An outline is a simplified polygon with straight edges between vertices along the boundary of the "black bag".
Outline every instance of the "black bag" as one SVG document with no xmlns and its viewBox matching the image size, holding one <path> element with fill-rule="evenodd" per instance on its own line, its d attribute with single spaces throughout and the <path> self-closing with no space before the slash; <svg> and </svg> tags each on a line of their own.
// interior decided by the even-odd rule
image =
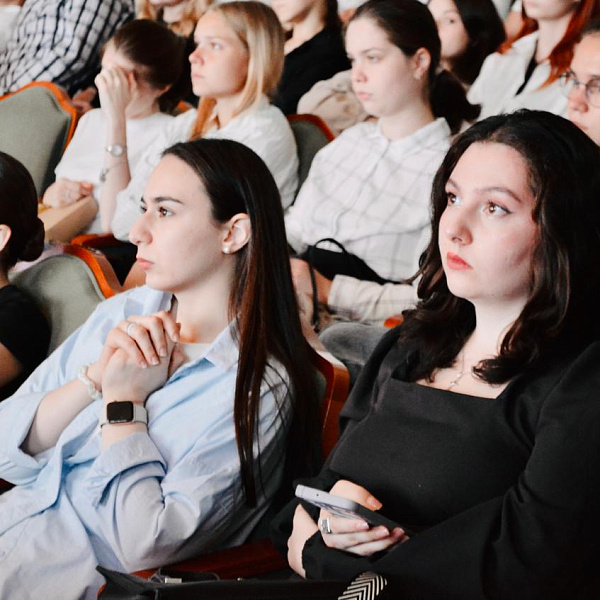
<svg viewBox="0 0 600 600">
<path fill-rule="evenodd" d="M 103 600 L 146 600 L 150 599 L 161 600 L 273 600 L 303 599 L 318 600 L 337 600 L 347 587 L 347 581 L 308 581 L 300 579 L 296 580 L 255 580 L 251 579 L 233 580 L 218 580 L 217 576 L 211 573 L 181 573 L 183 581 L 175 583 L 148 580 L 132 575 L 97 567 L 97 570 L 106 578 L 106 585 L 99 597 Z"/>
<path fill-rule="evenodd" d="M 382 285 L 386 283 L 403 283 L 382 278 L 359 257 L 347 251 L 343 245 L 333 238 L 322 238 L 295 257 L 308 262 L 313 294 L 313 309 L 312 324 L 318 332 L 320 323 L 320 307 L 318 301 L 317 287 L 314 273 L 315 269 L 328 279 L 332 280 L 337 275 L 345 275 L 361 280 L 372 281 Z M 328 242 L 340 248 L 341 252 L 333 251 L 317 247 L 324 242 Z"/>
</svg>

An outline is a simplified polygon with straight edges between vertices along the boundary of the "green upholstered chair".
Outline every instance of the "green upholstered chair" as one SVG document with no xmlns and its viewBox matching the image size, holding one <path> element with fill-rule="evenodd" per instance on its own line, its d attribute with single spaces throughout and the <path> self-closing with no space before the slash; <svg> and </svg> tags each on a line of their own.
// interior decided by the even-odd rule
<svg viewBox="0 0 600 600">
<path fill-rule="evenodd" d="M 297 146 L 299 162 L 299 167 L 298 172 L 299 180 L 298 191 L 308 175 L 308 173 L 313 159 L 317 152 L 334 139 L 334 135 L 324 121 L 320 118 L 314 115 L 308 114 L 295 114 L 287 117 L 291 127 Z"/>
<path fill-rule="evenodd" d="M 78 327 L 87 319 L 99 302 L 121 291 L 121 287 L 109 263 L 102 254 L 81 247 L 66 245 L 57 245 L 51 249 L 48 255 L 26 269 L 11 276 L 11 281 L 34 300 L 47 318 L 51 329 L 50 353 L 58 346 Z"/>
<path fill-rule="evenodd" d="M 54 170 L 74 132 L 78 116 L 76 109 L 69 104 L 67 95 L 56 85 L 46 82 L 34 82 L 13 93 L 0 97 L 0 150 L 7 153 L 21 161 L 28 169 L 32 176 L 39 196 L 42 196 L 44 191 L 54 180 Z"/>
</svg>

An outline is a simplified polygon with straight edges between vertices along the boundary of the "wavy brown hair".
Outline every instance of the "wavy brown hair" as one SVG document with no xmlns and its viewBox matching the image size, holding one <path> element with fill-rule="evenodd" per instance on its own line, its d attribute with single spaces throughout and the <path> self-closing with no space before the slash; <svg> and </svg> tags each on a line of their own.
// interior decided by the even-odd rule
<svg viewBox="0 0 600 600">
<path fill-rule="evenodd" d="M 166 24 L 172 32 L 183 37 L 187 37 L 191 35 L 197 22 L 211 3 L 211 0 L 185 0 L 185 6 L 183 12 L 182 17 L 179 21 Z M 162 21 L 162 16 L 163 10 L 154 6 L 147 0 L 138 0 L 138 18 L 150 19 L 156 21 Z"/>
<path fill-rule="evenodd" d="M 451 366 L 475 326 L 475 309 L 469 301 L 455 296 L 448 289 L 438 245 L 439 221 L 447 205 L 446 183 L 464 152 L 474 143 L 496 143 L 508 146 L 518 151 L 528 166 L 530 186 L 535 199 L 533 218 L 539 229 L 538 241 L 533 253 L 530 293 L 522 312 L 506 333 L 497 356 L 481 362 L 474 371 L 483 380 L 491 384 L 505 382 L 554 353 L 565 353 L 579 349 L 599 336 L 600 279 L 597 273 L 600 255 L 600 149 L 578 128 L 567 120 L 547 112 L 522 110 L 515 113 L 490 117 L 472 126 L 455 140 L 434 179 L 432 195 L 432 238 L 421 259 L 418 293 L 421 299 L 416 309 L 404 312 L 401 339 L 417 341 L 420 349 L 418 364 L 413 365 L 410 376 L 412 380 L 430 377 L 435 369 Z"/>
<path fill-rule="evenodd" d="M 315 377 L 307 343 L 303 337 L 292 279 L 280 197 L 275 181 L 263 161 L 245 145 L 230 140 L 203 139 L 171 146 L 163 154 L 175 156 L 191 167 L 201 180 L 212 205 L 212 216 L 217 223 L 226 222 L 239 213 L 248 214 L 251 226 L 251 237 L 247 245 L 236 253 L 236 272 L 230 298 L 230 317 L 237 322 L 239 355 L 234 404 L 234 419 L 244 492 L 249 506 L 256 502 L 256 482 L 260 469 L 260 441 L 257 437 L 261 386 L 273 359 L 282 365 L 289 377 L 293 406 L 289 435 L 285 480 L 310 472 L 317 462 L 319 437 Z M 282 422 L 289 425 L 289 418 L 282 412 Z M 259 456 L 255 456 L 255 445 L 259 447 Z"/>
</svg>

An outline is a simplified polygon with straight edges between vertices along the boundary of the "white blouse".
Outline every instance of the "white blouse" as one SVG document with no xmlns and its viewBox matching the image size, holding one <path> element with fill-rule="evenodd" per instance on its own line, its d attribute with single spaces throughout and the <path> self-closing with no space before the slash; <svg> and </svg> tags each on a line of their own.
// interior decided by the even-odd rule
<svg viewBox="0 0 600 600">
<path fill-rule="evenodd" d="M 480 120 L 492 115 L 515 111 L 522 108 L 548 111 L 561 116 L 567 116 L 567 98 L 561 91 L 558 79 L 547 86 L 542 87 L 549 76 L 551 68 L 548 60 L 544 60 L 536 66 L 523 90 L 518 95 L 517 92 L 523 83 L 528 66 L 535 53 L 538 39 L 538 31 L 517 40 L 506 54 L 496 53 L 489 55 L 484 62 L 480 74 L 469 90 L 468 97 L 470 102 L 482 105 Z"/>
<path fill-rule="evenodd" d="M 284 209 L 293 202 L 298 182 L 298 161 L 295 140 L 287 119 L 279 109 L 269 104 L 267 99 L 263 97 L 257 109 L 244 111 L 222 128 L 209 130 L 204 138 L 227 139 L 237 141 L 246 145 L 262 158 L 271 172 L 279 189 Z M 126 240 L 133 224 L 140 215 L 140 202 L 151 174 L 159 162 L 163 151 L 175 143 L 188 141 L 197 116 L 197 111 L 191 110 L 173 119 L 171 124 L 154 142 L 148 149 L 133 173 L 129 185 L 117 195 L 117 205 L 111 229 L 117 239 Z"/>
</svg>

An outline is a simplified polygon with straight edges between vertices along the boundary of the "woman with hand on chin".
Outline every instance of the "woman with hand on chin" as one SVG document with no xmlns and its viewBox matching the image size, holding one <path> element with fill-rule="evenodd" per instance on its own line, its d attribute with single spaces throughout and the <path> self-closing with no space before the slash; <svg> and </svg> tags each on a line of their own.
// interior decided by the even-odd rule
<svg viewBox="0 0 600 600">
<path fill-rule="evenodd" d="M 365 521 L 339 518 L 294 501 L 276 518 L 276 542 L 294 570 L 308 579 L 350 579 L 367 570 L 387 578 L 391 598 L 458 598 L 465 599 L 594 598 L 598 596 L 600 469 L 600 405 L 599 282 L 596 269 L 600 258 L 600 154 L 592 141 L 567 120 L 545 112 L 522 111 L 485 119 L 455 139 L 433 183 L 432 237 L 421 261 L 418 307 L 404 313 L 404 323 L 384 336 L 364 368 L 341 414 L 342 435 L 319 477 L 307 484 L 354 500 L 399 523 L 398 528 L 369 527 Z M 417 532 L 408 537 L 402 525 Z"/>
<path fill-rule="evenodd" d="M 138 204 L 146 184 L 164 149 L 175 143 L 197 138 L 214 138 L 231 139 L 247 145 L 261 157 L 269 168 L 277 184 L 284 208 L 290 205 L 296 192 L 298 162 L 294 138 L 290 126 L 281 111 L 268 102 L 277 87 L 282 72 L 284 35 L 275 13 L 263 3 L 251 0 L 230 2 L 211 6 L 197 24 L 194 35 L 196 47 L 190 56 L 193 91 L 201 100 L 197 110 L 191 110 L 175 118 L 170 126 L 149 146 L 138 167 L 131 174 L 131 180 L 125 189 L 117 194 L 113 214 L 106 214 L 116 238 L 127 240 L 129 232 L 138 214 Z"/>
<path fill-rule="evenodd" d="M 50 595 L 56 598 L 94 598 L 102 581 L 95 565 L 123 571 L 155 567 L 245 541 L 284 481 L 311 466 L 318 437 L 313 372 L 302 335 L 290 275 L 280 198 L 271 174 L 258 156 L 241 144 L 227 140 L 200 140 L 168 148 L 151 178 L 142 200 L 142 213 L 130 233 L 149 284 L 118 295 L 100 304 L 92 316 L 41 365 L 14 396 L 0 404 L 0 477 L 17 485 L 0 497 L 0 599 Z"/>
<path fill-rule="evenodd" d="M 180 100 L 183 71 L 181 66 L 184 55 L 184 42 L 163 26 L 148 20 L 134 20 L 118 30 L 105 47 L 102 54 L 102 70 L 95 80 L 100 96 L 101 108 L 89 111 L 79 120 L 74 136 L 55 171 L 57 180 L 45 191 L 43 203 L 57 208 L 70 205 L 85 197 L 93 196 L 99 205 L 99 213 L 87 230 L 91 232 L 106 231 L 110 224 L 105 215 L 112 214 L 115 194 L 129 182 L 131 171 L 135 170 L 147 147 L 173 119 L 169 113 Z"/>
</svg>

